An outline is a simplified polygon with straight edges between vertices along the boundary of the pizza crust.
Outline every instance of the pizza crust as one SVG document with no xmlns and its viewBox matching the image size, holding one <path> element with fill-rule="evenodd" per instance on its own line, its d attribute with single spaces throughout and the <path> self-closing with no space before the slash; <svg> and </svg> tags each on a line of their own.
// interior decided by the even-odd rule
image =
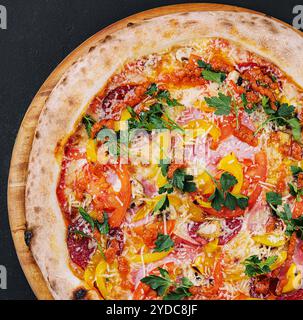
<svg viewBox="0 0 303 320">
<path fill-rule="evenodd" d="M 55 299 L 74 299 L 76 290 L 85 286 L 72 272 L 69 266 L 69 257 L 66 244 L 66 227 L 56 197 L 56 188 L 60 170 L 61 160 L 55 158 L 55 152 L 58 142 L 72 132 L 75 124 L 80 118 L 90 100 L 106 83 L 113 73 L 117 72 L 126 62 L 153 53 L 157 53 L 176 45 L 188 44 L 204 37 L 220 37 L 234 41 L 248 50 L 256 53 L 276 64 L 302 87 L 303 83 L 303 61 L 301 55 L 303 48 L 303 38 L 295 31 L 278 22 L 261 15 L 246 13 L 218 11 L 214 12 L 195 12 L 175 14 L 155 18 L 136 24 L 130 24 L 125 28 L 99 41 L 97 45 L 93 47 L 68 70 L 51 93 L 42 111 L 37 128 L 30 158 L 26 191 L 26 218 L 28 227 L 33 233 L 31 245 L 31 250 L 36 261 L 39 266 L 52 294 Z M 99 296 L 92 290 L 86 297 L 92 299 Z"/>
</svg>

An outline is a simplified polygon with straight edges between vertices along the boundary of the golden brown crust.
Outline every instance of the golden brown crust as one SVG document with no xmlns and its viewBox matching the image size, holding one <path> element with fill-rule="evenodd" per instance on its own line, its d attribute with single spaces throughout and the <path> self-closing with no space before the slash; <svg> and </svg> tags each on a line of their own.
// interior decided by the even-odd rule
<svg viewBox="0 0 303 320">
<path fill-rule="evenodd" d="M 282 24 L 260 15 L 245 13 L 216 11 L 218 12 L 196 12 L 175 14 L 147 20 L 139 24 L 133 24 L 103 39 L 84 56 L 77 61 L 66 73 L 54 89 L 45 105 L 40 118 L 31 153 L 27 185 L 26 214 L 28 226 L 33 232 L 31 250 L 44 276 L 55 299 L 73 299 L 75 290 L 82 287 L 83 283 L 72 273 L 69 267 L 69 260 L 66 244 L 66 229 L 56 196 L 56 186 L 60 168 L 60 162 L 55 156 L 55 149 L 58 142 L 72 132 L 75 124 L 83 112 L 88 102 L 105 84 L 112 74 L 121 68 L 126 61 L 132 60 L 148 54 L 160 52 L 175 45 L 189 44 L 204 37 L 220 37 L 235 41 L 249 50 L 257 53 L 276 64 L 296 81 L 299 85 L 303 87 L 303 62 L 301 55 L 303 48 L 303 39 L 299 34 Z M 97 298 L 95 291 L 87 293 L 90 298 Z"/>
</svg>

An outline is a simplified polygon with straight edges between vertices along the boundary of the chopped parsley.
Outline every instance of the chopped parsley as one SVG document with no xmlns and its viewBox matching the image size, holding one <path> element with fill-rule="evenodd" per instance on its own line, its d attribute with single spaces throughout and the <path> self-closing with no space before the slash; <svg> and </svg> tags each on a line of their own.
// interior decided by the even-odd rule
<svg viewBox="0 0 303 320">
<path fill-rule="evenodd" d="M 241 195 L 235 195 L 229 192 L 230 188 L 238 183 L 237 179 L 232 175 L 226 172 L 221 175 L 220 180 L 220 187 L 217 181 L 213 177 L 214 183 L 215 181 L 216 187 L 214 193 L 209 197 L 209 201 L 211 201 L 211 207 L 217 211 L 221 210 L 223 206 L 231 210 L 235 210 L 238 207 L 244 211 L 248 205 L 248 197 Z"/>
<path fill-rule="evenodd" d="M 158 202 L 155 207 L 153 211 L 156 212 L 161 212 L 168 208 L 169 206 L 169 200 L 167 194 L 165 194 Z"/>
<path fill-rule="evenodd" d="M 178 169 L 174 171 L 173 177 L 170 182 L 172 186 L 184 192 L 195 192 L 197 189 L 197 187 L 194 181 L 194 177 L 191 175 L 186 174 L 185 170 L 183 169 Z"/>
<path fill-rule="evenodd" d="M 162 268 L 158 268 L 159 272 L 160 272 L 160 276 L 152 275 L 142 278 L 140 282 L 147 284 L 152 289 L 156 291 L 159 297 L 160 295 L 165 300 L 180 300 L 184 298 L 189 297 L 192 295 L 189 290 L 194 284 L 187 278 L 183 277 L 179 283 L 172 281 L 169 275 L 168 271 Z"/>
<path fill-rule="evenodd" d="M 268 192 L 266 195 L 266 199 L 271 208 L 276 216 L 277 216 L 281 219 L 282 219 L 286 226 L 286 230 L 285 232 L 287 236 L 291 236 L 294 232 L 296 232 L 297 236 L 303 240 L 303 216 L 299 217 L 300 218 L 294 219 L 292 217 L 292 213 L 289 204 L 284 204 L 283 207 L 282 197 L 280 194 L 273 192 Z M 283 208 L 278 210 L 278 206 L 282 206 L 282 207 Z"/>
<path fill-rule="evenodd" d="M 170 249 L 174 247 L 174 242 L 169 235 L 166 235 L 159 233 L 156 241 L 155 242 L 156 247 L 155 248 L 153 252 L 166 252 L 170 250 Z"/>
<path fill-rule="evenodd" d="M 213 71 L 211 64 L 205 63 L 204 61 L 200 60 L 198 60 L 197 63 L 199 67 L 204 69 L 201 74 L 204 79 L 210 81 L 215 82 L 221 84 L 226 78 L 227 77 L 225 73 Z"/>
<path fill-rule="evenodd" d="M 231 111 L 231 97 L 225 95 L 221 93 L 219 93 L 218 97 L 205 98 L 206 103 L 211 107 L 216 108 L 215 115 L 229 115 Z"/>
<path fill-rule="evenodd" d="M 95 228 L 96 227 L 101 234 L 108 234 L 110 228 L 108 222 L 108 215 L 105 211 L 103 214 L 103 221 L 102 223 L 97 220 L 92 218 L 82 207 L 79 207 L 79 213 L 83 219 L 87 222 L 88 222 L 92 229 L 93 231 Z"/>
<path fill-rule="evenodd" d="M 276 256 L 271 256 L 264 260 L 259 259 L 257 255 L 252 255 L 244 261 L 245 269 L 245 274 L 250 277 L 252 277 L 269 273 L 271 271 L 270 267 L 275 263 L 278 257 Z"/>
<path fill-rule="evenodd" d="M 275 123 L 279 126 L 286 126 L 291 128 L 293 137 L 295 141 L 301 142 L 301 127 L 299 119 L 295 116 L 295 107 L 291 105 L 285 104 L 287 103 L 281 104 L 278 101 L 276 104 L 277 110 L 272 109 L 269 104 L 269 99 L 266 97 L 262 97 L 262 104 L 264 112 L 269 116 L 267 120 L 262 123 L 255 133 L 255 135 L 261 130 L 263 129 L 265 125 L 271 122 Z"/>
<path fill-rule="evenodd" d="M 226 74 L 224 73 L 211 71 L 209 70 L 203 70 L 202 73 L 203 78 L 206 80 L 218 83 L 220 84 L 221 83 L 226 79 Z"/>
</svg>

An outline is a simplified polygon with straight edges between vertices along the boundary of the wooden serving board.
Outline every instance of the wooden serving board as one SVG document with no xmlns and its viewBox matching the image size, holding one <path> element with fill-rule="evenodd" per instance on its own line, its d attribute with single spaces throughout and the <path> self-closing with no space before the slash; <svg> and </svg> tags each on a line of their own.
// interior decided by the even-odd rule
<svg viewBox="0 0 303 320">
<path fill-rule="evenodd" d="M 41 87 L 30 105 L 21 125 L 15 144 L 12 156 L 9 176 L 8 189 L 8 206 L 10 226 L 12 235 L 19 260 L 26 277 L 33 291 L 38 299 L 48 300 L 53 299 L 48 289 L 45 281 L 29 250 L 24 241 L 24 231 L 26 230 L 25 209 L 25 190 L 29 157 L 36 128 L 41 111 L 47 98 L 62 76 L 67 70 L 78 58 L 86 53 L 99 41 L 114 32 L 127 26 L 127 24 L 140 22 L 146 19 L 168 14 L 181 12 L 200 11 L 226 11 L 259 13 L 246 9 L 237 7 L 217 4 L 201 4 L 185 4 L 162 7 L 142 12 L 119 21 L 102 30 L 93 36 L 81 45 L 68 56 L 53 72 Z M 290 26 L 282 22 L 285 25 L 290 28 Z"/>
</svg>

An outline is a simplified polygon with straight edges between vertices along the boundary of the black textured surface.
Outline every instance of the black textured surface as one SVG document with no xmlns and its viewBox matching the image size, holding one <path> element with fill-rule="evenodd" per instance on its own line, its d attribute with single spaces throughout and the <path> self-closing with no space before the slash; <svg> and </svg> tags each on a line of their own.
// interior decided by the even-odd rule
<svg viewBox="0 0 303 320">
<path fill-rule="evenodd" d="M 0 5 L 5 5 L 8 12 L 8 30 L 0 30 L 0 114 L 1 118 L 0 133 L 0 140 L 1 152 L 0 157 L 1 179 L 0 198 L 1 202 L 0 225 L 0 265 L 5 265 L 8 272 L 8 290 L 0 290 L 0 299 L 31 299 L 35 298 L 23 274 L 16 257 L 8 225 L 6 195 L 7 179 L 12 148 L 19 126 L 27 108 L 36 92 L 53 69 L 74 49 L 86 39 L 104 27 L 118 20 L 135 13 L 151 8 L 165 5 L 197 1 L 121 0 L 0 0 Z M 268 0 L 226 1 L 220 0 L 214 1 L 208 0 L 207 2 L 217 2 L 245 7 L 266 13 L 289 23 L 293 20 L 292 8 L 303 0 L 290 0 L 278 1 Z"/>
</svg>

